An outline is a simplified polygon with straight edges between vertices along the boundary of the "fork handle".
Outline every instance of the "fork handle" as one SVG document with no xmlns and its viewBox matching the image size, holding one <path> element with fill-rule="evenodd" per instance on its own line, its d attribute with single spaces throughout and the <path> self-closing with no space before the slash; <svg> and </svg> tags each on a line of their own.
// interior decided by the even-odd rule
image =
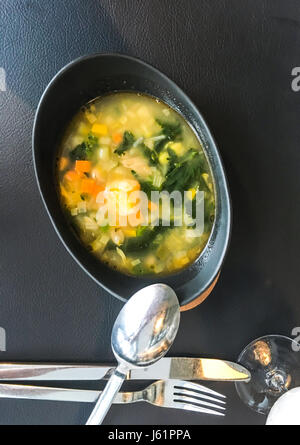
<svg viewBox="0 0 300 445">
<path fill-rule="evenodd" d="M 86 424 L 87 425 L 101 425 L 114 399 L 122 385 L 122 384 L 126 377 L 128 369 L 121 365 L 119 365 L 113 374 L 105 387 L 96 404 Z"/>
<path fill-rule="evenodd" d="M 147 392 L 147 387 L 146 390 L 139 391 L 125 392 L 119 392 L 116 398 L 114 403 L 120 403 L 124 404 L 128 403 L 132 403 L 140 401 L 147 401 L 147 397 L 144 396 L 145 392 Z"/>
</svg>

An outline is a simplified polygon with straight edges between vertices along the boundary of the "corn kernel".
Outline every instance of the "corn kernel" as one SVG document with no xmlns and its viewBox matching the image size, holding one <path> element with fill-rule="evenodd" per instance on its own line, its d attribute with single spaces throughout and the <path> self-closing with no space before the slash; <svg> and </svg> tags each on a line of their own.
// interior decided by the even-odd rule
<svg viewBox="0 0 300 445">
<path fill-rule="evenodd" d="M 108 130 L 106 125 L 102 124 L 95 123 L 92 127 L 92 132 L 100 136 L 107 135 Z"/>
<path fill-rule="evenodd" d="M 159 160 L 160 164 L 165 165 L 169 164 L 168 163 L 169 155 L 168 153 L 164 151 L 165 152 L 160 153 L 159 158 Z"/>
<path fill-rule="evenodd" d="M 170 148 L 179 156 L 182 156 L 184 154 L 185 150 L 185 149 L 182 143 L 180 142 L 173 142 L 169 143 Z"/>
</svg>

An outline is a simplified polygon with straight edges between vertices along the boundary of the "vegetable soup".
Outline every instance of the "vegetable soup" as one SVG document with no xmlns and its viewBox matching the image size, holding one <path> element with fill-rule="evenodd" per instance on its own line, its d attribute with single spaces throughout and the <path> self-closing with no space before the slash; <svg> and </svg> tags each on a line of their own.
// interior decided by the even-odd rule
<svg viewBox="0 0 300 445">
<path fill-rule="evenodd" d="M 165 274 L 180 270 L 196 260 L 206 245 L 213 226 L 215 214 L 215 200 L 212 176 L 201 143 L 187 122 L 175 111 L 158 99 L 139 93 L 116 92 L 96 99 L 81 109 L 69 125 L 62 139 L 57 166 L 57 173 L 61 203 L 79 237 L 86 247 L 104 263 L 129 275 Z M 197 224 L 197 209 L 203 209 L 200 216 L 201 223 Z M 166 203 L 170 211 L 163 211 Z"/>
</svg>

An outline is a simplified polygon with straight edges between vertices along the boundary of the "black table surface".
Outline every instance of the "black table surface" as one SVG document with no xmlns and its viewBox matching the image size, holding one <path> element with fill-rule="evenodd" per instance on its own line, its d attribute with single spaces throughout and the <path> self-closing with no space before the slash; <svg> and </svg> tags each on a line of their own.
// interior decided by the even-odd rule
<svg viewBox="0 0 300 445">
<path fill-rule="evenodd" d="M 291 89 L 291 69 L 300 65 L 300 4 L 297 0 L 16 0 L 0 0 L 0 66 L 6 71 L 6 91 L 0 91 L 0 181 L 1 211 L 0 234 L 0 326 L 6 330 L 7 339 L 6 352 L 0 352 L 0 361 L 38 361 L 105 362 L 113 360 L 109 339 L 113 322 L 122 305 L 94 283 L 70 257 L 55 234 L 41 201 L 34 176 L 31 148 L 31 136 L 34 113 L 42 92 L 55 73 L 68 62 L 82 55 L 97 52 L 119 52 L 139 57 L 159 68 L 183 88 L 201 110 L 218 143 L 228 177 L 234 212 L 231 244 L 218 284 L 209 298 L 197 308 L 183 314 L 179 333 L 169 354 L 217 357 L 235 360 L 244 346 L 257 337 L 271 333 L 290 335 L 293 328 L 300 325 L 299 289 L 300 149 L 300 94 Z M 105 420 L 105 424 L 263 424 L 266 418 L 251 411 L 239 400 L 233 384 L 211 383 L 212 387 L 228 396 L 228 414 L 222 418 L 143 405 L 113 406 Z M 1 399 L 0 404 L 0 424 L 83 424 L 90 412 L 91 405 Z M 130 382 L 128 388 L 136 388 L 138 383 Z M 85 386 L 97 388 L 97 383 L 93 382 Z"/>
</svg>

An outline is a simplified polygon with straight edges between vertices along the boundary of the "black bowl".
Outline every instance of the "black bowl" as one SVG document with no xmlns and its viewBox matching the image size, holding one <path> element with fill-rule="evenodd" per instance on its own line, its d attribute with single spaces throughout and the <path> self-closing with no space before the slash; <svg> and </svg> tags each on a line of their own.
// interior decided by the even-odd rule
<svg viewBox="0 0 300 445">
<path fill-rule="evenodd" d="M 114 296 L 125 301 L 140 288 L 158 281 L 168 284 L 176 290 L 181 306 L 190 305 L 195 299 L 208 290 L 218 275 L 228 246 L 231 223 L 231 209 L 227 184 L 219 154 L 210 132 L 203 118 L 195 106 L 182 90 L 161 72 L 146 63 L 131 57 L 115 54 L 96 54 L 77 59 L 66 66 L 56 75 L 47 87 L 38 106 L 33 127 L 33 153 L 36 176 L 42 198 L 55 229 L 66 248 L 81 267 L 100 285 Z M 102 263 L 85 248 L 71 228 L 61 208 L 58 196 L 55 175 L 55 164 L 59 143 L 66 126 L 80 107 L 96 97 L 113 91 L 138 91 L 159 98 L 181 114 L 190 124 L 201 140 L 213 175 L 216 197 L 216 218 L 209 241 L 197 260 L 186 269 L 165 277 L 131 277 L 111 269 Z"/>
</svg>

